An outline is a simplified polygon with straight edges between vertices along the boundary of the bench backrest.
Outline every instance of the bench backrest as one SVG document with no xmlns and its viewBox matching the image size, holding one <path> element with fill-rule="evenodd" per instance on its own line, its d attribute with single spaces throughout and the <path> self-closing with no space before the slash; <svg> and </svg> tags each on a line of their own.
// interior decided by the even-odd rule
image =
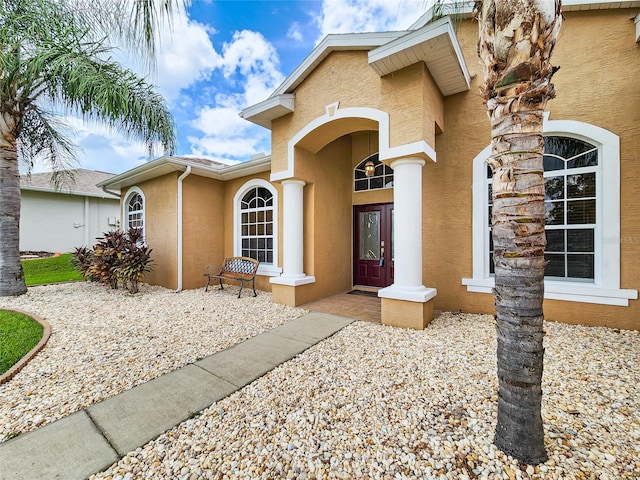
<svg viewBox="0 0 640 480">
<path fill-rule="evenodd" d="M 228 258 L 225 258 L 221 273 L 229 273 L 236 274 L 252 278 L 256 273 L 260 262 L 259 261 L 249 257 L 232 257 Z"/>
</svg>

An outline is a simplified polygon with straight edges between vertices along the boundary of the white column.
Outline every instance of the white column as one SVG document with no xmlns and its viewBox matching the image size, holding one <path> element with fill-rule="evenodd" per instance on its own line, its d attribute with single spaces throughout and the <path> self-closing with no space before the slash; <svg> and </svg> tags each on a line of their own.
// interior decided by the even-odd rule
<svg viewBox="0 0 640 480">
<path fill-rule="evenodd" d="M 434 297 L 436 293 L 435 289 L 425 287 L 422 283 L 422 240 L 423 236 L 422 227 L 422 171 L 425 161 L 420 158 L 402 158 L 391 162 L 390 166 L 394 171 L 394 239 L 394 284 L 379 291 L 379 297 L 420 302 L 425 302 Z"/>
<path fill-rule="evenodd" d="M 304 210 L 304 198 L 303 194 L 305 182 L 301 180 L 289 179 L 281 182 L 283 190 L 283 276 L 271 278 L 270 283 L 294 286 L 306 284 L 315 282 L 315 278 L 305 275 L 303 270 L 304 260 L 304 239 L 303 232 Z"/>
</svg>

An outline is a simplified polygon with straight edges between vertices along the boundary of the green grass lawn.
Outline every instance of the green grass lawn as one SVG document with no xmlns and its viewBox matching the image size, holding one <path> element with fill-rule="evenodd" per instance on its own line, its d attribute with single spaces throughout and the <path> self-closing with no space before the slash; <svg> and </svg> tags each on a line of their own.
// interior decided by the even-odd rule
<svg viewBox="0 0 640 480">
<path fill-rule="evenodd" d="M 43 335 L 43 326 L 31 318 L 22 314 L 0 310 L 0 375 L 8 370 L 16 363 L 39 342 Z"/>
<path fill-rule="evenodd" d="M 58 283 L 63 282 L 81 280 L 83 279 L 79 272 L 76 271 L 71 263 L 72 253 L 63 254 L 58 257 L 53 257 L 21 261 L 25 276 L 25 281 L 27 286 L 42 284 Z"/>
</svg>

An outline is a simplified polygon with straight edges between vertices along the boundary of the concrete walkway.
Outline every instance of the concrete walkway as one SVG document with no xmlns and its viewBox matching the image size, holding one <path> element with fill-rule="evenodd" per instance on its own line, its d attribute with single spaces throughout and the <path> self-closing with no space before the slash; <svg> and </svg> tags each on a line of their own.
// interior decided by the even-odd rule
<svg viewBox="0 0 640 480">
<path fill-rule="evenodd" d="M 43 427 L 0 444 L 0 480 L 37 479 L 83 479 L 108 467 L 127 453 L 139 447 L 258 378 L 282 363 L 292 358 L 351 323 L 353 319 L 313 312 L 232 347 L 98 403 Z"/>
</svg>

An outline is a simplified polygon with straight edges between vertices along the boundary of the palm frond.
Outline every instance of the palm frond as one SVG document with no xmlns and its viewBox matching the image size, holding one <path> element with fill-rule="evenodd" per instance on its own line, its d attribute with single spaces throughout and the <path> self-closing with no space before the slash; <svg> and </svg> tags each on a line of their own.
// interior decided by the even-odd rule
<svg viewBox="0 0 640 480">
<path fill-rule="evenodd" d="M 166 154 L 175 152 L 175 124 L 164 99 L 153 87 L 133 72 L 112 61 L 96 58 L 95 52 L 61 50 L 51 55 L 47 67 L 47 75 L 50 77 L 48 95 L 54 102 L 82 115 L 85 120 L 99 121 L 130 139 L 140 139 L 152 150 L 155 143 L 161 143 Z"/>
<path fill-rule="evenodd" d="M 158 30 L 165 19 L 171 27 L 172 14 L 181 9 L 186 10 L 191 3 L 191 0 L 76 0 L 72 2 L 67 0 L 63 2 L 72 8 L 85 24 L 91 26 L 91 32 L 103 37 L 109 36 L 135 55 L 141 55 L 143 59 L 149 61 L 152 67 L 157 50 Z"/>
<path fill-rule="evenodd" d="M 0 94 L 4 104 L 11 105 L 12 111 L 18 117 L 23 116 L 29 107 L 39 101 L 49 101 L 72 112 L 81 114 L 86 120 L 102 122 L 112 129 L 124 134 L 128 139 L 144 141 L 152 155 L 156 145 L 161 144 L 165 153 L 174 153 L 176 144 L 174 122 L 164 99 L 153 87 L 132 71 L 112 60 L 110 56 L 112 49 L 105 44 L 104 39 L 94 41 L 88 30 L 76 25 L 64 24 L 64 16 L 51 19 L 46 30 L 30 38 L 30 42 L 15 40 L 11 47 L 3 50 L 0 42 Z M 18 125 L 16 134 L 26 127 Z"/>
<path fill-rule="evenodd" d="M 63 130 L 67 130 L 71 128 L 57 117 L 33 105 L 28 109 L 23 118 L 22 130 L 18 138 L 18 156 L 27 172 L 31 171 L 36 160 L 45 161 L 52 171 L 52 182 L 55 188 L 59 189 L 64 184 L 73 180 L 73 173 L 72 169 L 77 167 L 77 153 L 79 149 L 74 143 L 70 141 L 68 135 L 63 134 Z"/>
</svg>

